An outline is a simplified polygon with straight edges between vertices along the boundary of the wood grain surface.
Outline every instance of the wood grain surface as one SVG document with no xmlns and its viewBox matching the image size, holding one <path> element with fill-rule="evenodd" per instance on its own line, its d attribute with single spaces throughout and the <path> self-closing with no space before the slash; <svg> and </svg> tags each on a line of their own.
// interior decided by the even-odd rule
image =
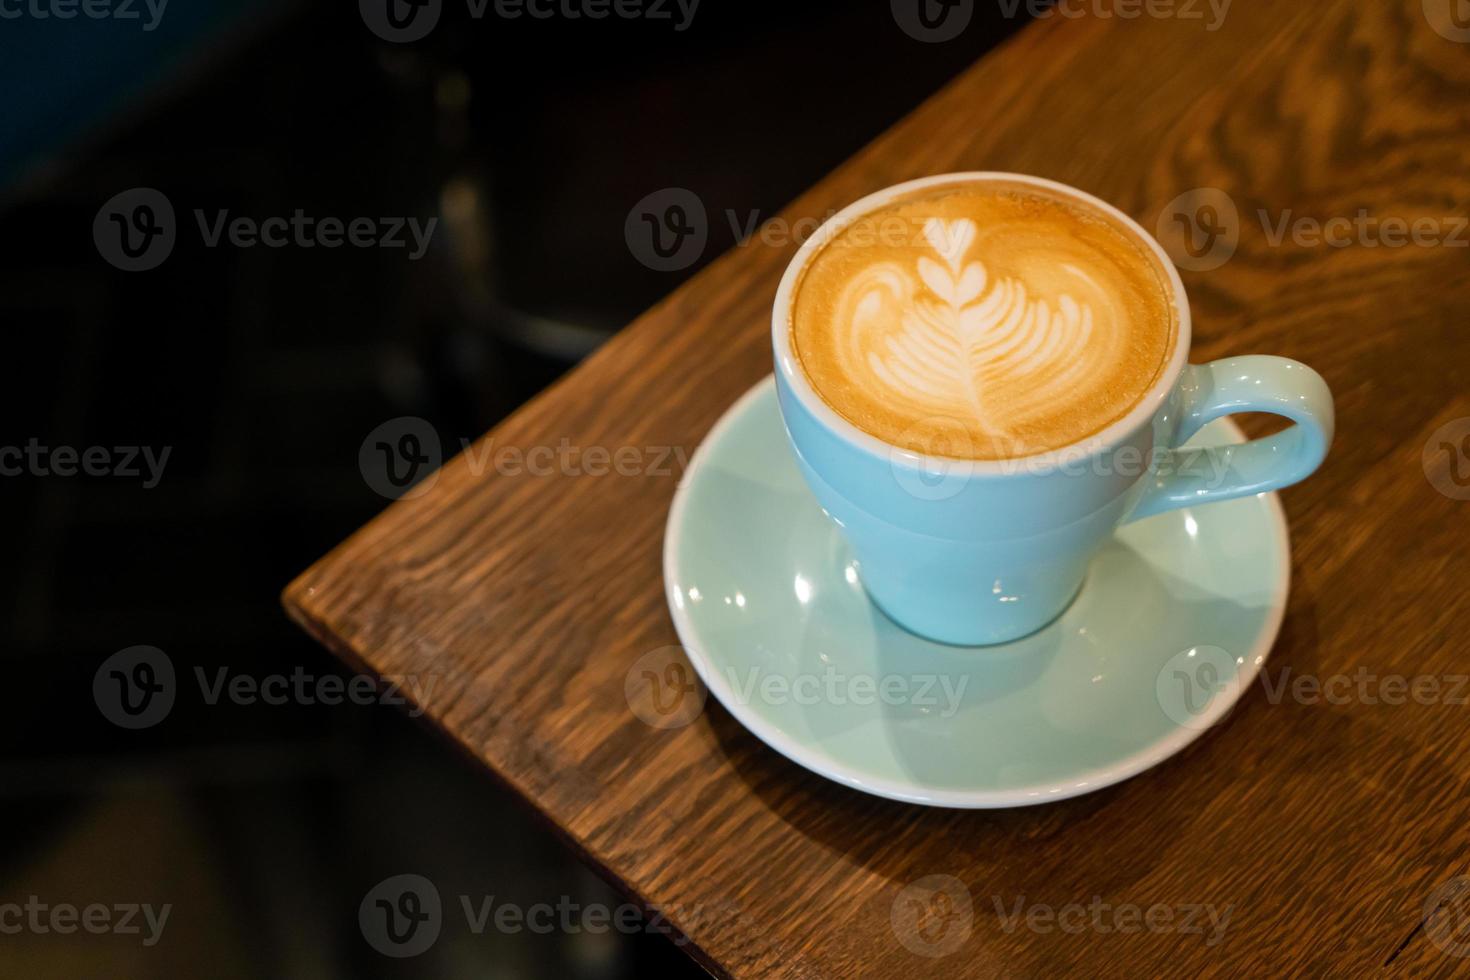
<svg viewBox="0 0 1470 980">
<path fill-rule="evenodd" d="M 1295 4 L 1236 0 L 1218 31 L 1182 18 L 1045 17 L 979 63 L 784 211 L 785 220 L 823 215 L 871 191 L 914 176 L 966 169 L 1008 169 L 1062 180 L 1113 201 L 1153 230 L 1181 193 L 1215 187 L 1237 207 L 1238 246 L 1218 268 L 1183 272 L 1194 310 L 1194 361 L 1253 351 L 1293 356 L 1318 368 L 1337 395 L 1338 440 L 1323 470 L 1283 496 L 1293 535 L 1293 594 L 1269 669 L 1294 675 L 1370 677 L 1368 697 L 1272 699 L 1255 683 L 1227 722 L 1157 769 L 1095 794 L 1039 808 L 979 812 L 924 809 L 867 797 L 814 776 L 767 749 L 712 701 L 691 725 L 663 731 L 642 722 L 624 695 L 629 668 L 649 651 L 677 643 L 661 591 L 661 541 L 681 462 L 735 397 L 770 370 L 767 311 L 793 247 L 753 242 L 720 258 L 473 448 L 636 447 L 645 461 L 637 475 L 513 475 L 458 456 L 423 495 L 397 503 L 297 579 L 284 594 L 290 615 L 360 670 L 438 678 L 424 705 L 431 722 L 525 797 L 611 878 L 667 915 L 712 972 L 751 977 L 1290 975 L 1448 975 L 1469 970 L 1470 919 L 1454 947 L 1442 918 L 1423 924 L 1435 887 L 1470 872 L 1470 690 L 1447 691 L 1470 670 L 1470 501 L 1453 497 L 1467 460 L 1430 440 L 1443 425 L 1470 415 L 1470 234 L 1470 47 L 1433 30 L 1421 0 Z M 1008 927 L 1005 917 L 1022 897 L 1026 906 L 1229 906 L 1223 935 L 1166 929 Z M 890 922 L 893 905 L 906 886 L 929 875 L 952 875 L 974 899 L 969 932 L 948 956 L 920 956 Z M 1365 213 L 1372 228 L 1338 247 L 1277 227 Z M 1440 680 L 1439 700 L 1393 704 L 1374 694 L 1390 674 Z M 1392 220 L 1429 219 L 1441 242 L 1397 245 Z M 658 447 L 672 447 L 665 468 L 651 465 Z"/>
</svg>

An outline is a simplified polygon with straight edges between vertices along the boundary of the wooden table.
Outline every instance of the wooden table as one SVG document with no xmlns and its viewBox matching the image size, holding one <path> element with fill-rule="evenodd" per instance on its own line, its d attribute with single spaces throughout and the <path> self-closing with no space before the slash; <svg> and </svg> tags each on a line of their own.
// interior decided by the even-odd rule
<svg viewBox="0 0 1470 980">
<path fill-rule="evenodd" d="M 1470 256 L 1461 219 L 1470 204 L 1470 47 L 1433 31 L 1419 0 L 1293 4 L 1239 0 L 1217 32 L 1183 19 L 1047 16 L 979 63 L 787 209 L 785 220 L 824 214 L 875 189 L 922 174 L 969 169 L 1009 169 L 1059 179 L 1105 197 L 1155 229 L 1169 202 L 1198 187 L 1223 190 L 1238 209 L 1238 247 L 1219 268 L 1184 272 L 1196 319 L 1194 361 L 1257 350 L 1300 358 L 1322 371 L 1337 394 L 1338 440 L 1324 469 L 1284 495 L 1294 541 L 1292 598 L 1269 676 L 1366 677 L 1344 704 L 1250 689 L 1228 722 L 1162 766 L 1105 791 L 1048 806 L 1004 811 L 926 810 L 853 793 L 798 768 L 758 742 L 713 701 L 691 725 L 661 731 L 641 721 L 625 696 L 625 677 L 642 655 L 677 642 L 660 589 L 662 531 L 680 464 L 730 402 L 769 370 L 767 309 L 793 247 L 754 243 L 729 252 L 490 434 L 494 447 L 638 447 L 638 475 L 511 475 L 456 457 L 427 494 L 397 503 L 306 572 L 284 594 L 291 616 L 363 671 L 438 677 L 423 706 L 436 727 L 516 789 L 609 877 L 667 914 L 712 972 L 749 977 L 1191 975 L 1467 972 L 1470 961 L 1445 951 L 1443 921 L 1424 929 L 1424 905 L 1438 885 L 1470 871 L 1470 710 L 1454 679 L 1469 672 L 1470 501 L 1454 498 L 1457 459 L 1430 440 L 1442 425 L 1470 415 Z M 1022 895 L 1026 906 L 1231 906 L 1224 938 L 1159 929 L 1006 929 L 1004 917 Z M 889 916 L 904 887 L 931 874 L 957 878 L 974 898 L 970 935 L 950 956 L 922 957 L 897 935 Z M 1360 214 L 1374 223 L 1340 248 L 1279 223 Z M 1368 245 L 1395 219 L 1436 221 L 1442 244 Z M 1390 675 L 1438 679 L 1437 702 L 1392 704 Z M 646 447 L 677 447 L 666 467 L 654 467 Z"/>
</svg>

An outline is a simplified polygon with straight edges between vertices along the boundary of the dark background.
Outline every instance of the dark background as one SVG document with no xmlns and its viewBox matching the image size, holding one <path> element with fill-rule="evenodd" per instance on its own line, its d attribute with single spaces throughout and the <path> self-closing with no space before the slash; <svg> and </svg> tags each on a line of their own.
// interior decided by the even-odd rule
<svg viewBox="0 0 1470 980">
<path fill-rule="evenodd" d="M 736 240 L 727 215 L 767 218 L 1022 23 L 983 3 L 958 39 L 924 44 L 901 30 L 887 0 L 770 3 L 702 0 L 687 31 L 668 21 L 470 18 L 452 1 L 431 36 L 407 45 L 378 39 L 350 3 L 173 2 L 155 32 L 122 22 L 0 19 L 0 318 L 8 355 L 0 447 L 168 447 L 170 456 L 156 488 L 127 475 L 62 476 L 31 465 L 0 479 L 6 557 L 0 631 L 7 689 L 0 741 L 0 902 L 172 904 L 160 942 L 120 935 L 0 934 L 0 977 L 625 977 L 657 969 L 699 972 L 660 935 L 470 931 L 457 899 L 616 905 L 623 901 L 506 791 L 392 706 L 207 702 L 194 675 L 349 675 L 283 616 L 277 594 L 289 579 L 387 504 L 359 465 L 358 451 L 373 428 L 403 415 L 427 419 L 448 449 L 485 431 Z M 205 246 L 192 213 L 290 217 L 297 208 L 314 217 L 439 217 L 428 254 L 411 262 L 403 249 Z M 445 899 L 445 929 L 430 952 L 404 961 L 375 953 L 358 927 L 358 905 L 375 883 L 400 872 L 425 875 Z M 92 230 L 103 202 L 137 186 L 161 190 L 177 212 L 177 245 L 157 269 L 124 273 L 102 260 Z M 623 231 L 635 202 L 668 186 L 691 189 L 707 208 L 709 243 L 693 266 L 669 273 L 640 264 Z M 93 693 L 94 674 L 110 655 L 138 644 L 161 649 L 178 675 L 175 706 L 159 723 L 133 731 L 109 722 Z"/>
</svg>

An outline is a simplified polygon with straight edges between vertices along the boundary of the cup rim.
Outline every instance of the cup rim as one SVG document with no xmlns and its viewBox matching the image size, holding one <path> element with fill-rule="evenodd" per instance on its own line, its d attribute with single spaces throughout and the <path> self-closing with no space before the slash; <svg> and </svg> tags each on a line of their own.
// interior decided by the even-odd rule
<svg viewBox="0 0 1470 980">
<path fill-rule="evenodd" d="M 929 472 L 963 466 L 968 476 L 993 477 L 1016 476 L 1018 464 L 1029 474 L 1045 473 L 1114 448 L 1153 418 L 1173 390 L 1187 360 L 1191 339 L 1190 307 L 1179 272 L 1164 247 L 1133 218 L 1102 199 L 1064 183 L 1040 177 L 1001 171 L 962 171 L 928 176 L 899 183 L 866 195 L 832 215 L 798 249 L 783 272 L 772 307 L 772 337 L 776 367 L 789 391 L 823 426 L 850 445 L 891 466 Z M 791 341 L 790 308 L 799 276 L 814 253 L 841 230 L 904 194 L 935 186 L 983 182 L 1019 183 L 1043 188 L 1089 205 L 1116 219 L 1153 252 L 1169 283 L 1178 323 L 1174 348 L 1158 379 L 1126 414 L 1100 430 L 1064 446 L 1036 453 L 993 460 L 939 456 L 921 453 L 885 441 L 861 429 L 838 413 L 816 392 L 801 368 Z"/>
</svg>

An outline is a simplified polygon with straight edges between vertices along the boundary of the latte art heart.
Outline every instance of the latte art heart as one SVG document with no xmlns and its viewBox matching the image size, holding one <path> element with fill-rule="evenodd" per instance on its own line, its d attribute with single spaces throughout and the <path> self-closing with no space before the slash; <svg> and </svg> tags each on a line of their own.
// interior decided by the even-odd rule
<svg viewBox="0 0 1470 980">
<path fill-rule="evenodd" d="M 821 397 L 854 424 L 891 443 L 928 454 L 990 459 L 1034 454 L 1078 441 L 1124 415 L 1154 382 L 1173 348 L 1174 320 L 1169 292 L 1155 260 L 1120 224 L 1078 204 L 1007 184 L 970 187 L 891 206 L 838 233 L 811 261 L 800 279 L 793 315 L 793 340 L 803 367 Z"/>
</svg>

